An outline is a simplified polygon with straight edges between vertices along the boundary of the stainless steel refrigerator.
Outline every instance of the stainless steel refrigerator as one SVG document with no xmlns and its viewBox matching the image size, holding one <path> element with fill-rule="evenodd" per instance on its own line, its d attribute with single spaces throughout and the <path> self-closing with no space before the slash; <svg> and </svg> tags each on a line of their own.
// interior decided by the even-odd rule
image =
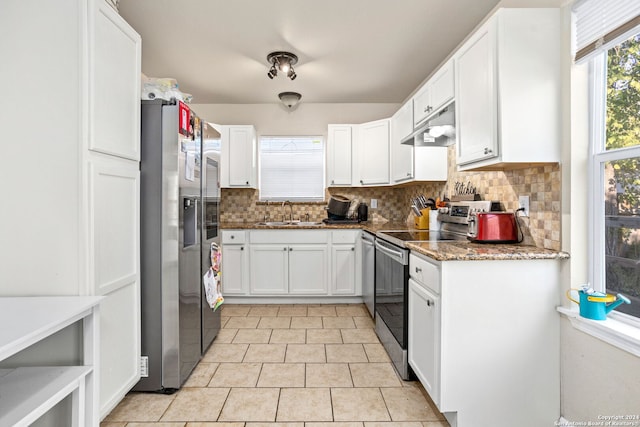
<svg viewBox="0 0 640 427">
<path fill-rule="evenodd" d="M 217 238 L 217 221 L 207 222 L 207 227 L 203 227 L 207 214 L 203 207 L 203 190 L 206 194 L 207 212 L 216 211 L 219 198 L 208 195 L 214 180 L 217 188 L 217 172 L 202 167 L 202 122 L 185 103 L 155 100 L 141 102 L 141 249 L 142 377 L 133 390 L 172 392 L 182 386 L 215 336 L 220 326 L 220 313 L 211 309 L 204 298 L 203 275 L 209 267 L 203 242 Z M 203 173 L 208 176 L 204 184 L 202 180 Z M 216 202 L 215 209 L 208 205 Z"/>
</svg>

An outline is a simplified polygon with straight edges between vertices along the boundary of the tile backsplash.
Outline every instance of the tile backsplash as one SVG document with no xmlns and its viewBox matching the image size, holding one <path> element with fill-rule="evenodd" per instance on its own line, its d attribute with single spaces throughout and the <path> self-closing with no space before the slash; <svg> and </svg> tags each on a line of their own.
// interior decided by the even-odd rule
<svg viewBox="0 0 640 427">
<path fill-rule="evenodd" d="M 371 199 L 378 199 L 378 209 L 369 209 L 369 220 L 375 222 L 412 220 L 410 205 L 410 199 L 417 194 L 424 194 L 428 197 L 450 197 L 453 193 L 453 186 L 456 181 L 467 182 L 476 187 L 482 199 L 502 202 L 506 211 L 515 211 L 518 207 L 518 197 L 527 194 L 530 198 L 530 216 L 518 218 L 525 235 L 524 243 L 555 250 L 560 250 L 560 218 L 561 176 L 559 164 L 555 164 L 503 171 L 457 172 L 455 164 L 455 145 L 448 148 L 449 173 L 447 182 L 422 182 L 393 187 L 333 187 L 326 190 L 327 201 L 330 194 L 338 194 L 370 204 Z M 221 222 L 251 222 L 262 221 L 268 211 L 270 220 L 280 220 L 284 211 L 281 204 L 259 202 L 258 190 L 248 189 L 222 189 L 221 213 Z M 308 212 L 310 221 L 320 221 L 326 217 L 325 202 L 314 203 L 293 203 L 294 217 L 304 219 Z"/>
</svg>

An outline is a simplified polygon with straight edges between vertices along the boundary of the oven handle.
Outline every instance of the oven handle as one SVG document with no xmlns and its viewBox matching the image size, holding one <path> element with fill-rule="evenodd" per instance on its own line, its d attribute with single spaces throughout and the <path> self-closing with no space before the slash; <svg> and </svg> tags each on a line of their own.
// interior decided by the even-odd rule
<svg viewBox="0 0 640 427">
<path fill-rule="evenodd" d="M 407 251 L 400 249 L 396 250 L 383 244 L 380 239 L 376 239 L 375 244 L 376 249 L 391 257 L 398 262 L 404 265 L 408 264 L 406 253 Z"/>
</svg>

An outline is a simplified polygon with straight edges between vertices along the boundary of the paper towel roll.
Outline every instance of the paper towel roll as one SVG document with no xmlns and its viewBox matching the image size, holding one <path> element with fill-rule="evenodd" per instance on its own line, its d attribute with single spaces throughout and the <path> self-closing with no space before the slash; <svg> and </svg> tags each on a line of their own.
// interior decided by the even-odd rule
<svg viewBox="0 0 640 427">
<path fill-rule="evenodd" d="M 429 230 L 433 230 L 438 231 L 440 228 L 440 224 L 438 220 L 438 214 L 439 214 L 438 210 L 432 210 L 430 211 L 429 220 Z"/>
</svg>

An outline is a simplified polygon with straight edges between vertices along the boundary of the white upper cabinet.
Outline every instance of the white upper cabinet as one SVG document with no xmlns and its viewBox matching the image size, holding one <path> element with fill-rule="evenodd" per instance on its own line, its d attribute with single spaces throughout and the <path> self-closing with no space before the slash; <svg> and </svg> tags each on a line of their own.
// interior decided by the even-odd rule
<svg viewBox="0 0 640 427">
<path fill-rule="evenodd" d="M 402 139 L 409 135 L 413 132 L 413 102 L 410 100 L 401 107 L 391 118 L 391 138 L 390 142 L 392 183 L 396 184 L 410 180 L 414 178 L 414 147 L 410 145 L 401 144 Z"/>
<path fill-rule="evenodd" d="M 354 126 L 350 125 L 328 125 L 328 132 L 327 155 L 327 180 L 328 186 L 352 186 L 352 167 L 353 151 L 352 153 L 354 130 Z"/>
<path fill-rule="evenodd" d="M 222 159 L 220 169 L 220 175 L 221 187 L 226 188 L 256 188 L 257 184 L 257 153 L 256 134 L 254 126 L 250 125 L 231 125 L 222 127 L 221 148 L 221 153 Z"/>
<path fill-rule="evenodd" d="M 140 36 L 108 5 L 103 1 L 97 2 L 93 19 L 92 47 L 90 51 L 90 86 L 89 149 L 133 160 L 140 161 L 140 99 L 141 47 Z"/>
<path fill-rule="evenodd" d="M 454 62 L 450 60 L 439 69 L 416 94 L 413 99 L 413 123 L 415 128 L 423 123 L 428 117 L 437 112 L 448 103 L 454 99 Z"/>
<path fill-rule="evenodd" d="M 558 162 L 560 158 L 560 46 L 557 41 L 561 38 L 560 9 L 500 9 L 454 55 L 455 73 L 457 139 L 457 163 L 460 170 L 471 169 L 504 169 L 540 163 Z"/>
<path fill-rule="evenodd" d="M 390 172 L 389 149 L 389 141 L 390 137 L 389 130 L 390 119 L 384 119 L 367 123 L 359 125 L 359 134 L 357 140 L 357 155 L 358 171 L 356 183 L 363 186 L 389 184 Z"/>
</svg>

